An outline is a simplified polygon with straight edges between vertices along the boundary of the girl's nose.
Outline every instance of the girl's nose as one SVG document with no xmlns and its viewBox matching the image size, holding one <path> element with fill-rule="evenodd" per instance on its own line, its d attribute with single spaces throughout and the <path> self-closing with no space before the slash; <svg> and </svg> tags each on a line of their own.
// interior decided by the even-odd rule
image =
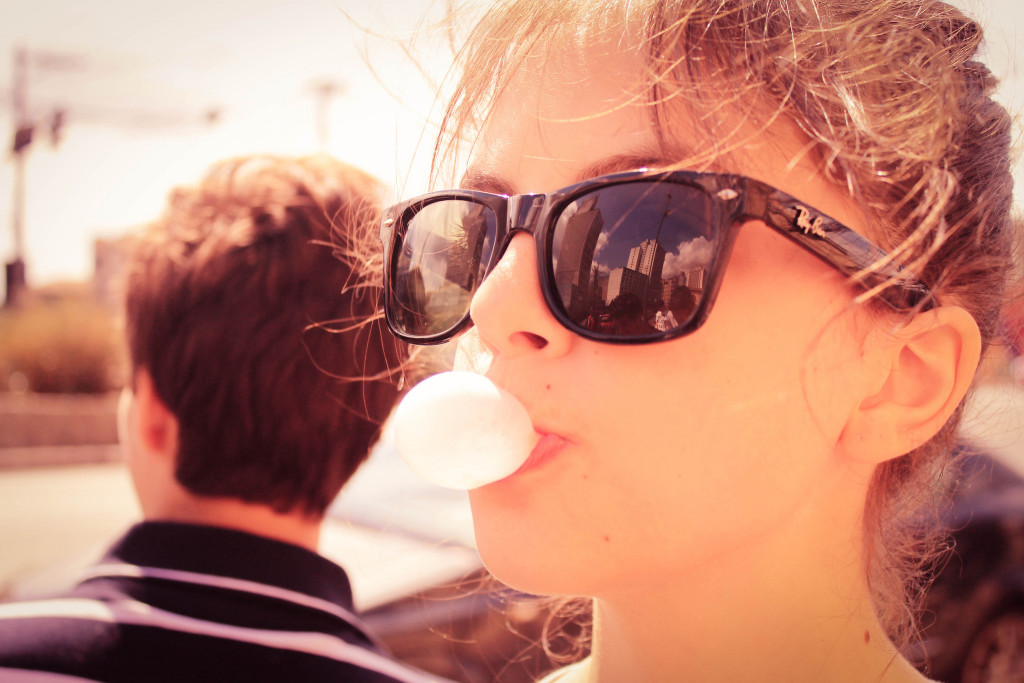
<svg viewBox="0 0 1024 683">
<path fill-rule="evenodd" d="M 471 303 L 471 317 L 483 342 L 496 353 L 510 356 L 536 351 L 548 356 L 565 353 L 575 337 L 553 317 L 544 297 L 537 268 L 536 246 L 532 235 L 521 233 L 513 238 L 498 264 L 482 283 Z"/>
</svg>

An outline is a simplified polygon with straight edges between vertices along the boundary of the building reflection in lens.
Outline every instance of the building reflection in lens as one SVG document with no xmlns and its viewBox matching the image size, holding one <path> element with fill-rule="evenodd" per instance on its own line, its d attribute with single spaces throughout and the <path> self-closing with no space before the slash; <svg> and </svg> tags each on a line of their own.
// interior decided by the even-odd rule
<svg viewBox="0 0 1024 683">
<path fill-rule="evenodd" d="M 565 208 L 556 226 L 552 242 L 554 279 L 559 299 L 570 318 L 586 329 L 611 334 L 631 336 L 671 330 L 689 321 L 705 288 L 713 247 L 711 206 L 703 192 L 684 186 L 656 185 L 645 183 L 604 188 L 582 197 Z"/>
</svg>

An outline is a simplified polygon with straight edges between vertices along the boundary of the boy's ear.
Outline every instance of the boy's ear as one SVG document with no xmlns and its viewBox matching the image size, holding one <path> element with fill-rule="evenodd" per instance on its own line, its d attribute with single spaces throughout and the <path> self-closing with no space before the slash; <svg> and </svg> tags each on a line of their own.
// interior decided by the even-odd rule
<svg viewBox="0 0 1024 683">
<path fill-rule="evenodd" d="M 894 330 L 879 330 L 868 335 L 863 356 L 864 379 L 860 400 L 847 421 L 840 442 L 845 455 L 859 461 L 877 463 L 903 455 L 926 442 L 940 430 L 968 391 L 980 360 L 981 340 L 977 323 L 967 311 L 957 306 L 943 306 L 919 314 Z"/>
<path fill-rule="evenodd" d="M 133 385 L 135 408 L 131 428 L 135 430 L 135 435 L 141 447 L 154 454 L 175 457 L 178 449 L 178 421 L 156 392 L 152 378 L 146 369 L 141 368 L 136 371 Z"/>
</svg>

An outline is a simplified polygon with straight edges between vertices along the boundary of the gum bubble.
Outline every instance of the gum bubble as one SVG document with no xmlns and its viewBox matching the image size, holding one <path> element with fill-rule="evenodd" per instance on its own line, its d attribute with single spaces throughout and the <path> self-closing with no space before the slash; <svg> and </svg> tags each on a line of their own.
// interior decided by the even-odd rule
<svg viewBox="0 0 1024 683">
<path fill-rule="evenodd" d="M 539 439 L 526 410 L 518 400 L 483 376 L 472 372 L 455 371 L 436 374 L 420 382 L 403 398 L 394 415 L 394 434 L 398 452 L 412 470 L 428 481 L 447 488 L 467 490 L 497 481 L 515 472 L 526 460 Z"/>
</svg>

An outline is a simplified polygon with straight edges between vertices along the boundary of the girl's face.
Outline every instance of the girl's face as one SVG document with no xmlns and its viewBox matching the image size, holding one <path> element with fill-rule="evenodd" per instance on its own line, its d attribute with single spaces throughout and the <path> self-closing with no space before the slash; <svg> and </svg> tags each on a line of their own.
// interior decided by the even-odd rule
<svg viewBox="0 0 1024 683">
<path fill-rule="evenodd" d="M 479 551 L 488 567 L 506 583 L 531 592 L 598 596 L 621 588 L 677 580 L 679 574 L 783 532 L 788 522 L 810 512 L 842 477 L 836 444 L 852 405 L 861 329 L 849 307 L 854 293 L 839 273 L 758 222 L 750 222 L 739 233 L 714 310 L 701 330 L 685 338 L 637 347 L 590 342 L 566 330 L 551 315 L 541 294 L 532 236 L 518 235 L 472 301 L 473 328 L 460 339 L 457 366 L 483 372 L 522 401 L 543 439 L 525 467 L 511 477 L 470 492 Z M 659 142 L 643 93 L 629 90 L 643 80 L 636 56 L 604 45 L 527 67 L 503 94 L 483 134 L 464 184 L 470 188 L 510 193 L 549 192 L 595 175 L 679 162 L 686 150 L 705 151 L 711 143 L 683 116 L 662 123 L 671 139 Z M 714 167 L 767 181 L 859 230 L 864 221 L 800 154 L 803 143 L 794 130 L 777 123 L 752 144 Z"/>
</svg>

